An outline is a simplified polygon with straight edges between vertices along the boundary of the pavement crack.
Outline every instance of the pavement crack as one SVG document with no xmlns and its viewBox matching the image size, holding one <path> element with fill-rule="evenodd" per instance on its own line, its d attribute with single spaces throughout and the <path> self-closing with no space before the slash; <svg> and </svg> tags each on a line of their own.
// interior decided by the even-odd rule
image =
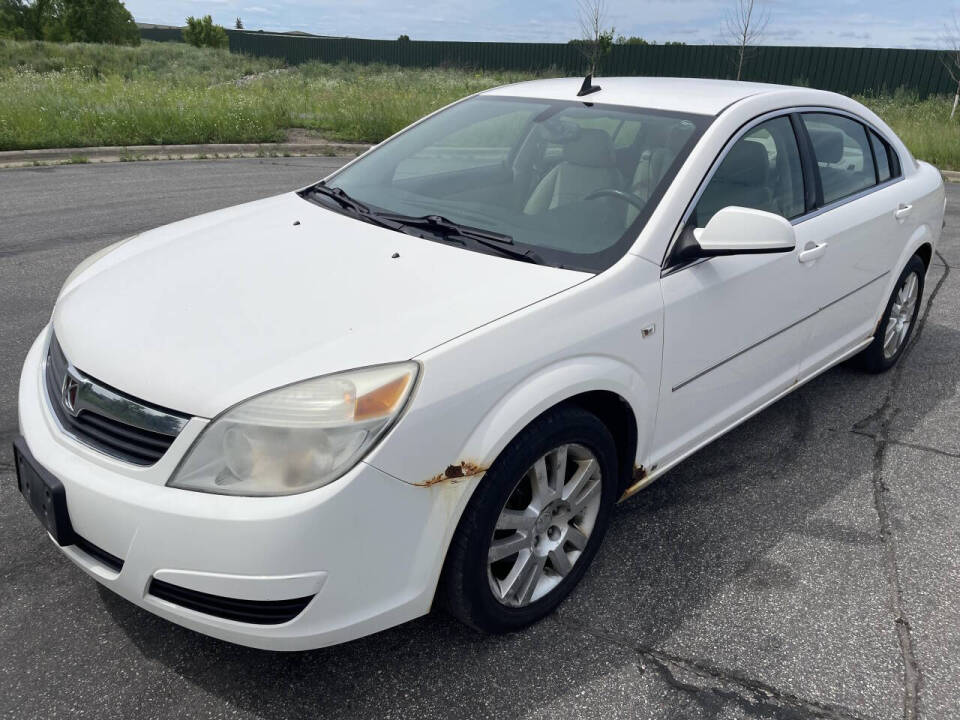
<svg viewBox="0 0 960 720">
<path fill-rule="evenodd" d="M 748 716 L 770 718 L 777 720 L 805 720 L 812 718 L 827 720 L 869 720 L 868 716 L 860 715 L 846 708 L 803 698 L 737 672 L 715 667 L 702 660 L 685 658 L 634 643 L 615 634 L 565 619 L 556 614 L 555 619 L 562 626 L 585 633 L 605 643 L 625 648 L 638 654 L 643 668 L 654 669 L 670 687 L 688 695 L 706 711 L 719 716 L 725 703 L 735 702 Z"/>
<path fill-rule="evenodd" d="M 899 394 L 907 358 L 920 341 L 935 300 L 952 270 L 938 251 L 936 255 L 944 265 L 944 271 L 931 292 L 910 343 L 893 369 L 892 378 L 883 401 L 875 411 L 854 426 L 853 431 L 874 439 L 875 447 L 872 468 L 872 479 L 874 506 L 877 515 L 896 634 L 901 653 L 904 670 L 904 705 L 903 716 L 905 720 L 917 720 L 920 716 L 920 696 L 923 678 L 917 659 L 909 621 L 904 602 L 900 570 L 898 561 L 897 538 L 891 524 L 887 499 L 889 488 L 884 481 L 884 470 L 887 446 L 897 443 L 888 437 L 889 429 L 900 409 L 893 402 Z M 878 427 L 875 433 L 866 432 L 862 429 L 875 421 Z"/>
<path fill-rule="evenodd" d="M 899 440 L 886 437 L 885 442 L 889 445 L 894 445 L 914 449 L 919 451 L 932 453 L 952 458 L 960 458 L 960 453 L 948 451 L 926 445 Z M 878 439 L 878 434 L 856 428 L 850 431 L 855 434 L 876 440 Z"/>
</svg>

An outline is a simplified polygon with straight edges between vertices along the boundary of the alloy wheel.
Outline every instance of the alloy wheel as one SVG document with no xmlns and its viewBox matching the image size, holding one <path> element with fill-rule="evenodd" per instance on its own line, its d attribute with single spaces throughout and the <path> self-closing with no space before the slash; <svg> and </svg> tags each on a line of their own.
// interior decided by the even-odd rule
<svg viewBox="0 0 960 720">
<path fill-rule="evenodd" d="M 894 357 L 903 345 L 907 337 L 913 318 L 918 298 L 919 278 L 916 272 L 911 272 L 906 277 L 897 292 L 893 302 L 885 329 L 883 345 L 883 353 L 886 360 Z"/>
<path fill-rule="evenodd" d="M 600 510 L 603 480 L 599 460 L 590 450 L 580 444 L 564 444 L 545 453 L 524 474 L 508 498 L 498 517 L 488 552 L 488 580 L 495 599 L 510 607 L 524 607 L 547 595 L 569 574 L 585 549 Z"/>
</svg>

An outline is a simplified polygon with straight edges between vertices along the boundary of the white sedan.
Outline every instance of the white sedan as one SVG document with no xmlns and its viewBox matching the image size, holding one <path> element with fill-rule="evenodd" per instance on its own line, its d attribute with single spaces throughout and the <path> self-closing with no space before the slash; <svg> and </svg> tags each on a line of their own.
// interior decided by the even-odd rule
<svg viewBox="0 0 960 720">
<path fill-rule="evenodd" d="M 416 618 L 438 604 L 476 628 L 496 633 L 521 627 L 549 614 L 582 578 L 600 545 L 615 506 L 703 446 L 821 372 L 850 357 L 871 373 L 896 364 L 910 339 L 944 214 L 945 192 L 937 169 L 916 160 L 880 117 L 844 96 L 803 88 L 672 77 L 539 80 L 486 91 L 431 114 L 312 187 L 164 226 L 103 250 L 80 265 L 65 282 L 49 325 L 32 345 L 22 372 L 15 457 L 21 491 L 63 553 L 97 581 L 148 611 L 211 636 L 255 647 L 294 650 L 339 643 Z"/>
</svg>

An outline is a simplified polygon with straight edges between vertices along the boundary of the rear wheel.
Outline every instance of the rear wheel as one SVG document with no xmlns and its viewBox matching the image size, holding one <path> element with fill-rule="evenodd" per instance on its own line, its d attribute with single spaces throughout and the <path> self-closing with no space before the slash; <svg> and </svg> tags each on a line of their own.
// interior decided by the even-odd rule
<svg viewBox="0 0 960 720">
<path fill-rule="evenodd" d="M 907 264 L 896 284 L 877 329 L 873 342 L 857 356 L 856 360 L 863 369 L 876 373 L 886 371 L 896 363 L 905 349 L 913 332 L 919 312 L 923 291 L 926 267 L 920 256 L 914 255 Z"/>
<path fill-rule="evenodd" d="M 549 614 L 578 583 L 602 541 L 617 494 L 616 449 L 610 433 L 599 419 L 578 407 L 561 407 L 537 419 L 504 450 L 485 476 L 465 510 L 449 550 L 440 589 L 446 607 L 457 619 L 486 632 L 503 632 L 523 627 Z"/>
</svg>

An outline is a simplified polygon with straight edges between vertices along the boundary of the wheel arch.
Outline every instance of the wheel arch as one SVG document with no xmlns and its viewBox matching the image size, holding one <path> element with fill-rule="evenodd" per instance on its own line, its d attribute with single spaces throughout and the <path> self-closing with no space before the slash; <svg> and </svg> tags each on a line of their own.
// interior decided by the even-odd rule
<svg viewBox="0 0 960 720">
<path fill-rule="evenodd" d="M 922 223 L 913 233 L 901 252 L 886 281 L 886 289 L 881 303 L 875 312 L 875 328 L 879 328 L 883 317 L 883 311 L 900 275 L 907 264 L 914 255 L 919 255 L 925 265 L 926 270 L 929 271 L 933 256 L 935 237 L 928 225 Z"/>
<path fill-rule="evenodd" d="M 617 448 L 618 478 L 622 490 L 632 482 L 636 461 L 651 432 L 657 401 L 657 387 L 644 380 L 634 368 L 619 360 L 603 356 L 581 356 L 546 367 L 519 383 L 486 414 L 464 446 L 461 457 L 477 458 L 481 467 L 489 467 L 510 442 L 540 416 L 564 404 L 572 404 L 596 415 L 612 434 Z"/>
<path fill-rule="evenodd" d="M 607 428 L 613 437 L 617 453 L 618 481 L 618 496 L 633 482 L 637 452 L 638 438 L 636 417 L 627 400 L 615 392 L 604 390 L 582 392 L 554 406 L 554 408 L 567 404 L 578 406 L 596 416 Z M 545 412 L 551 412 L 552 407 Z"/>
</svg>

